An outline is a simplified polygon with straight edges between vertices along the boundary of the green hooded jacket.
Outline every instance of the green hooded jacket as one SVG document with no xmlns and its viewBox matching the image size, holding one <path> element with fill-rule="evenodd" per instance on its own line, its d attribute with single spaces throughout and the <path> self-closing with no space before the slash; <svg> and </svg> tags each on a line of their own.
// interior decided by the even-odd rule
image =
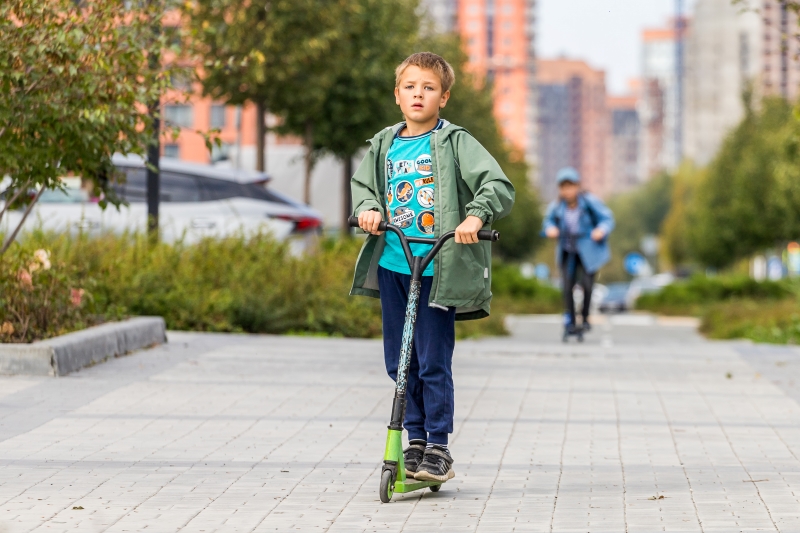
<svg viewBox="0 0 800 533">
<path fill-rule="evenodd" d="M 430 138 L 436 189 L 434 238 L 453 230 L 470 214 L 483 219 L 485 229 L 489 229 L 492 223 L 510 213 L 515 197 L 514 187 L 489 152 L 465 129 L 445 122 L 444 127 L 433 132 Z M 480 319 L 489 315 L 491 299 L 491 243 L 486 241 L 468 245 L 457 244 L 450 239 L 434 260 L 434 274 L 429 307 L 456 307 L 456 320 Z M 351 180 L 354 215 L 370 210 L 378 211 L 386 220 L 385 197 L 387 178 L 385 170 L 387 153 L 398 130 L 402 127 L 402 123 L 381 131 L 369 141 L 371 146 Z M 385 234 L 380 236 L 368 235 L 357 260 L 351 294 L 380 298 L 377 273 L 378 265 L 385 243 Z"/>
</svg>

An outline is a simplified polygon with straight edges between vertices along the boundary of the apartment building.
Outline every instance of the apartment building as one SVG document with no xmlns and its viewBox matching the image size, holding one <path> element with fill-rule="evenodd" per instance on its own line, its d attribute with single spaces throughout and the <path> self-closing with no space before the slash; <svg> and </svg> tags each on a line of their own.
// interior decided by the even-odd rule
<svg viewBox="0 0 800 533">
<path fill-rule="evenodd" d="M 623 96 L 608 97 L 606 105 L 610 116 L 610 126 L 608 144 L 608 168 L 607 172 L 609 193 L 614 194 L 628 191 L 636 186 L 641 182 L 639 160 L 641 126 L 637 107 L 639 98 L 633 95 Z"/>
<path fill-rule="evenodd" d="M 698 0 L 686 41 L 685 122 L 684 150 L 687 157 L 702 165 L 709 163 L 717 152 L 725 136 L 743 118 L 745 110 L 742 97 L 746 90 L 752 91 L 754 104 L 766 96 L 779 96 L 795 101 L 800 94 L 800 48 L 796 37 L 798 20 L 795 12 L 784 2 L 776 0 L 751 0 L 744 4 L 734 5 L 728 0 Z"/>
<path fill-rule="evenodd" d="M 468 55 L 470 70 L 494 84 L 494 113 L 500 125 L 502 133 L 509 143 L 525 155 L 527 161 L 536 169 L 537 159 L 537 130 L 536 61 L 535 36 L 536 0 L 424 0 L 423 4 L 439 29 L 458 33 L 461 37 Z"/>
<path fill-rule="evenodd" d="M 539 95 L 539 135 L 540 189 L 545 200 L 553 200 L 557 195 L 555 177 L 559 169 L 565 166 L 575 167 L 581 173 L 584 185 L 590 192 L 605 197 L 613 191 L 613 184 L 609 177 L 610 166 L 608 159 L 610 128 L 610 116 L 608 111 L 604 71 L 594 69 L 583 61 L 563 59 L 538 60 L 537 75 Z"/>
<path fill-rule="evenodd" d="M 642 123 L 640 174 L 646 179 L 663 170 L 675 169 L 679 164 L 682 157 L 682 131 L 681 117 L 682 99 L 677 62 L 678 33 L 674 19 L 663 27 L 645 29 L 642 34 L 642 92 L 640 106 L 640 116 Z M 683 21 L 683 27 L 687 27 L 687 22 Z"/>
</svg>

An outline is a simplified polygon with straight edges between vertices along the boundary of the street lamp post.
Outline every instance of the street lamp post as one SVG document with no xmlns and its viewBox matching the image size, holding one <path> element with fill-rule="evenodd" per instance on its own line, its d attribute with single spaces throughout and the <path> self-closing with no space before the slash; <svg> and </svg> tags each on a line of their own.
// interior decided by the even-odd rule
<svg viewBox="0 0 800 533">
<path fill-rule="evenodd" d="M 683 121 L 684 89 L 683 85 L 684 75 L 684 4 L 683 0 L 676 0 L 675 27 L 675 74 L 676 78 L 675 95 L 676 99 L 675 108 L 675 164 L 679 166 L 683 157 Z"/>
<path fill-rule="evenodd" d="M 158 99 L 150 103 L 149 110 L 153 132 L 147 151 L 146 179 L 148 216 L 148 234 L 157 238 L 159 226 L 160 175 L 159 163 L 160 155 L 160 100 Z M 151 72 L 160 67 L 160 54 L 154 50 L 148 59 Z M 157 16 L 153 24 L 153 36 L 156 41 L 161 34 L 160 20 Z"/>
</svg>

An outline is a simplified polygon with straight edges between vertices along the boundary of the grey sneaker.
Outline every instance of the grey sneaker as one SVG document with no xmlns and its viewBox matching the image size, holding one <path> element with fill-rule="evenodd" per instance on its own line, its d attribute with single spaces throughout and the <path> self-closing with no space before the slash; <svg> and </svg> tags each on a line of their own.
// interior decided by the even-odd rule
<svg viewBox="0 0 800 533">
<path fill-rule="evenodd" d="M 409 441 L 409 445 L 404 452 L 404 462 L 406 474 L 407 477 L 414 478 L 417 471 L 421 463 L 422 463 L 426 447 L 426 441 L 417 439 Z"/>
<path fill-rule="evenodd" d="M 455 474 L 452 466 L 454 461 L 449 453 L 446 449 L 434 445 L 433 447 L 426 449 L 423 461 L 416 472 L 415 479 L 425 481 L 434 481 L 445 482 L 453 478 Z"/>
</svg>

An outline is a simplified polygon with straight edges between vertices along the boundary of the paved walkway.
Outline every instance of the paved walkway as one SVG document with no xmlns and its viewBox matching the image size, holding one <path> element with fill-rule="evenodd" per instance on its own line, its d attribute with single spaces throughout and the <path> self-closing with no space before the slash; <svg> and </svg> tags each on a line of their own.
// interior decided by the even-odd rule
<svg viewBox="0 0 800 533">
<path fill-rule="evenodd" d="M 60 379 L 0 377 L 0 532 L 121 531 L 261 532 L 272 531 L 539 532 L 800 531 L 800 410 L 795 382 L 800 383 L 800 353 L 791 349 L 703 342 L 688 326 L 628 318 L 598 325 L 585 345 L 561 345 L 555 322 L 547 317 L 519 319 L 513 323 L 514 338 L 460 343 L 455 360 L 457 419 L 451 443 L 457 476 L 439 491 L 397 495 L 389 505 L 378 502 L 378 478 L 392 387 L 382 368 L 379 342 L 308 338 L 170 334 L 170 345 L 115 360 Z"/>
</svg>

